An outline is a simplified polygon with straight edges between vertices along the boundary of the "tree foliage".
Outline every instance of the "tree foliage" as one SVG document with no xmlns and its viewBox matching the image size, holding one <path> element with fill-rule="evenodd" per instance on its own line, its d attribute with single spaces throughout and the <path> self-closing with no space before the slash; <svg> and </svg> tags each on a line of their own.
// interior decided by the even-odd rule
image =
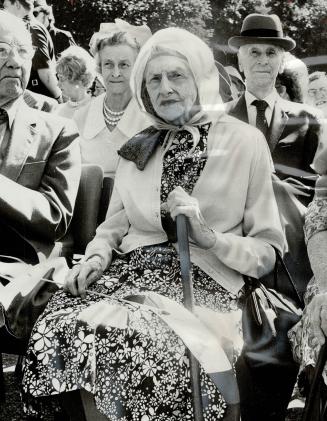
<svg viewBox="0 0 327 421">
<path fill-rule="evenodd" d="M 298 43 L 294 53 L 300 57 L 321 55 L 326 53 L 327 31 L 327 0 L 266 0 L 212 0 L 211 3 L 215 25 L 214 41 L 220 45 L 226 45 L 229 37 L 240 34 L 243 19 L 250 13 L 257 12 L 262 13 L 277 14 L 280 18 L 282 22 L 285 34 L 293 38 Z"/>
<path fill-rule="evenodd" d="M 171 26 L 178 26 L 192 31 L 204 39 L 209 39 L 212 34 L 212 14 L 209 0 L 109 0 L 77 0 L 72 4 L 66 0 L 59 0 L 57 1 L 52 1 L 57 26 L 71 31 L 78 43 L 84 46 L 88 45 L 89 40 L 94 32 L 98 30 L 101 22 L 112 22 L 116 18 L 120 18 L 125 20 L 132 24 L 147 24 L 153 32 L 159 29 Z"/>
<path fill-rule="evenodd" d="M 178 0 L 76 0 L 72 1 L 62 0 L 47 0 L 53 3 L 54 11 L 58 26 L 71 31 L 78 43 L 86 47 L 92 34 L 98 30 L 101 22 L 112 21 L 118 17 L 124 19 L 133 24 L 139 24 L 146 23 L 153 31 L 170 26 L 178 26 L 188 29 L 207 41 L 213 36 L 211 43 L 228 52 L 227 44 L 228 38 L 239 33 L 245 16 L 252 12 L 275 13 L 281 18 L 285 33 L 295 39 L 297 46 L 294 52 L 298 57 L 306 57 L 326 54 L 327 32 L 327 0 Z"/>
</svg>

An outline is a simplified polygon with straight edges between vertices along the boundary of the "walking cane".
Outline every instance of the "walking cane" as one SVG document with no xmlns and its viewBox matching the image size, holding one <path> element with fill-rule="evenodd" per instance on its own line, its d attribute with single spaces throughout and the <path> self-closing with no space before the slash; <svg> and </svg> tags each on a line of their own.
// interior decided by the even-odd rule
<svg viewBox="0 0 327 421">
<path fill-rule="evenodd" d="M 189 248 L 188 231 L 187 220 L 185 215 L 179 215 L 176 217 L 177 231 L 177 235 L 179 251 L 181 272 L 183 288 L 184 305 L 189 311 L 193 312 L 194 308 L 194 303 L 193 288 L 191 272 L 191 265 Z M 189 350 L 187 350 L 190 366 L 190 372 L 192 396 L 192 400 L 194 415 L 194 421 L 204 421 L 203 413 L 201 391 L 200 372 L 200 367 L 198 362 Z"/>
<path fill-rule="evenodd" d="M 313 380 L 310 389 L 305 406 L 302 418 L 302 421 L 323 420 L 322 415 L 320 412 L 320 402 L 319 404 L 319 408 L 316 408 L 317 403 L 316 399 L 319 399 L 320 393 L 319 387 L 321 386 L 322 378 L 322 373 L 324 369 L 326 363 L 327 357 L 327 338 L 325 338 L 325 342 L 320 349 L 316 366 L 314 372 Z M 319 414 L 315 413 L 315 409 L 318 410 Z M 317 418 L 313 418 L 314 414 Z"/>
</svg>

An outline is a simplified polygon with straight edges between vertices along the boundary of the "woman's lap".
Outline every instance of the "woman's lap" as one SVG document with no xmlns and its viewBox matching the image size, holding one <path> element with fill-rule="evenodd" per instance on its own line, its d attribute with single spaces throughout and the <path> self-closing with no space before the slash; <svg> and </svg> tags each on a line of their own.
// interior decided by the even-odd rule
<svg viewBox="0 0 327 421">
<path fill-rule="evenodd" d="M 102 412 L 113 419 L 139 419 L 155 415 L 157 420 L 164 419 L 178 420 L 192 412 L 189 391 L 188 361 L 185 355 L 185 347 L 182 341 L 156 313 L 138 310 L 136 306 L 127 304 L 129 312 L 129 325 L 124 329 L 106 325 L 95 328 L 78 318 L 82 310 L 103 299 L 90 293 L 87 299 L 72 298 L 60 291 L 55 295 L 35 327 L 30 342 L 24 379 L 25 399 L 29 400 L 33 396 L 49 395 L 81 388 L 93 393 L 95 397 L 97 406 Z M 182 288 L 176 256 L 167 264 L 163 264 L 160 269 L 151 268 L 151 261 L 134 254 L 130 260 L 117 258 L 97 284 L 91 286 L 91 290 L 110 295 L 109 301 L 122 299 L 127 296 L 153 291 L 179 302 L 182 300 Z M 195 266 L 193 273 L 195 298 L 198 305 L 220 312 L 229 312 L 237 309 L 237 300 Z M 202 372 L 203 389 L 208 398 L 208 402 L 206 420 L 222 418 L 226 406 L 222 397 L 206 375 Z"/>
</svg>

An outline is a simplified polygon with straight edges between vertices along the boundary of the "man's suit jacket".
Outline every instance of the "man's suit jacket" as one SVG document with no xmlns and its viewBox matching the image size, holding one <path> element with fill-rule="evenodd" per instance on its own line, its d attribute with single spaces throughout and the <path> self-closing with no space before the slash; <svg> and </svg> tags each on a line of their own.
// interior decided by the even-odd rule
<svg viewBox="0 0 327 421">
<path fill-rule="evenodd" d="M 319 110 L 310 106 L 285 100 L 279 97 L 275 104 L 271 122 L 266 138 L 275 164 L 277 173 L 284 168 L 279 166 L 281 165 L 312 173 L 313 171 L 310 166 L 313 160 L 320 139 L 321 133 L 320 121 L 323 117 Z M 227 113 L 247 123 L 249 122 L 245 98 L 243 94 L 239 99 L 230 102 L 224 105 Z M 285 175 L 294 175 L 290 173 Z"/>
<path fill-rule="evenodd" d="M 321 126 L 323 117 L 320 111 L 310 106 L 285 100 L 279 97 L 275 104 L 271 122 L 266 138 L 271 152 L 277 175 L 282 179 L 288 176 L 297 177 L 306 184 L 314 186 L 314 180 L 309 181 L 300 177 L 309 176 L 314 172 L 310 165 L 313 161 L 317 147 L 324 132 Z M 295 197 L 289 196 L 284 186 L 274 182 L 274 189 L 277 202 L 283 223 L 289 251 L 284 254 L 284 260 L 297 286 L 298 290 L 302 295 L 312 274 L 304 240 L 303 232 L 304 214 L 305 208 Z M 237 100 L 225 104 L 227 113 L 243 121 L 248 123 L 248 115 L 244 94 Z M 288 280 L 280 269 L 278 289 L 296 301 L 296 298 Z M 271 288 L 274 284 L 272 277 L 268 277 L 264 282 Z M 312 198 L 313 192 L 310 197 L 299 197 L 306 205 Z"/>
<path fill-rule="evenodd" d="M 9 227 L 32 246 L 37 253 L 39 258 L 48 257 L 53 249 L 55 242 L 64 236 L 71 220 L 80 179 L 81 168 L 78 135 L 75 124 L 71 121 L 29 107 L 21 100 L 10 133 L 10 137 L 3 161 L 0 166 L 0 222 Z M 2 242 L 11 240 L 7 238 L 0 238 L 0 248 Z"/>
</svg>

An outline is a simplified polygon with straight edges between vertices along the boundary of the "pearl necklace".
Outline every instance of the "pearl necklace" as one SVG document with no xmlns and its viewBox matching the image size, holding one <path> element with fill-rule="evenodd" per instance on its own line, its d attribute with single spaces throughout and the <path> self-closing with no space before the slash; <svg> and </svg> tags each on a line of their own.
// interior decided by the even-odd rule
<svg viewBox="0 0 327 421">
<path fill-rule="evenodd" d="M 112 126 L 116 126 L 123 115 L 125 111 L 125 110 L 120 111 L 116 112 L 111 110 L 107 105 L 105 101 L 104 100 L 103 108 L 103 112 L 105 121 L 107 124 L 108 125 Z"/>
</svg>

